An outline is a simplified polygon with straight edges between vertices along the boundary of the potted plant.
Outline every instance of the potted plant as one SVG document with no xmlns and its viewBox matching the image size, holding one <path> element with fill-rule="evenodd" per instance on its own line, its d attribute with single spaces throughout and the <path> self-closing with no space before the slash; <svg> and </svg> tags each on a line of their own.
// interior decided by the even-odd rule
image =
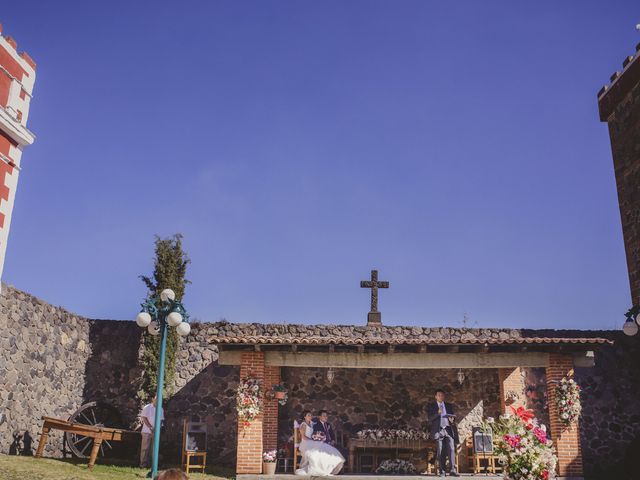
<svg viewBox="0 0 640 480">
<path fill-rule="evenodd" d="M 287 389 L 284 383 L 279 383 L 273 385 L 272 389 L 274 398 L 278 400 L 279 404 L 284 405 L 287 403 L 288 397 L 287 393 Z"/>
<path fill-rule="evenodd" d="M 277 456 L 277 450 L 270 450 L 272 451 L 267 451 L 263 453 L 263 475 L 275 475 Z"/>
</svg>

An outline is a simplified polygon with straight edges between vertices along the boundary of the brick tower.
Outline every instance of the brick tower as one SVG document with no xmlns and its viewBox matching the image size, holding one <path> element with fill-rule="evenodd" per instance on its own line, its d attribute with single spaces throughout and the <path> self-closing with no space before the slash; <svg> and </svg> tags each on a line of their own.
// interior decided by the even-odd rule
<svg viewBox="0 0 640 480">
<path fill-rule="evenodd" d="M 3 29 L 0 24 L 0 278 L 1 280 L 13 207 L 20 169 L 22 152 L 25 147 L 33 143 L 35 137 L 26 127 L 35 78 L 35 63 L 25 52 L 17 53 L 17 43 L 10 37 L 1 35 Z"/>
<path fill-rule="evenodd" d="M 636 54 L 626 58 L 622 64 L 622 70 L 614 73 L 610 78 L 611 83 L 603 87 L 598 94 L 600 120 L 608 123 L 623 232 L 632 300 L 632 304 L 637 305 L 640 301 L 640 58 L 640 43 L 636 47 Z"/>
</svg>

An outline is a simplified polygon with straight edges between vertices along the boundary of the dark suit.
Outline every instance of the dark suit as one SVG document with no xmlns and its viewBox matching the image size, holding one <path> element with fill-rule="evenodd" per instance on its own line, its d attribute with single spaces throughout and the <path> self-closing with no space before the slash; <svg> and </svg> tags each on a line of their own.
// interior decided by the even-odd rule
<svg viewBox="0 0 640 480">
<path fill-rule="evenodd" d="M 318 419 L 316 419 L 313 426 L 313 433 L 320 432 L 325 433 L 325 438 L 324 442 L 336 448 L 341 455 L 346 458 L 348 457 L 348 451 L 343 447 L 337 445 L 337 436 L 334 429 L 328 422 L 323 425 Z"/>
<path fill-rule="evenodd" d="M 434 401 L 427 406 L 427 420 L 431 437 L 435 440 L 437 445 L 436 460 L 436 466 L 439 462 L 440 471 L 445 471 L 446 457 L 449 457 L 450 472 L 457 472 L 455 461 L 455 447 L 459 440 L 457 428 L 451 421 L 448 426 L 442 426 L 441 421 L 441 416 L 438 411 L 439 410 L 438 403 Z M 452 404 L 445 402 L 445 409 L 447 414 L 454 415 L 454 408 Z"/>
<path fill-rule="evenodd" d="M 323 425 L 320 420 L 316 420 L 313 427 L 313 433 L 320 432 L 324 433 L 326 437 L 324 441 L 329 444 L 335 446 L 336 444 L 336 436 L 332 427 L 328 422 Z"/>
</svg>

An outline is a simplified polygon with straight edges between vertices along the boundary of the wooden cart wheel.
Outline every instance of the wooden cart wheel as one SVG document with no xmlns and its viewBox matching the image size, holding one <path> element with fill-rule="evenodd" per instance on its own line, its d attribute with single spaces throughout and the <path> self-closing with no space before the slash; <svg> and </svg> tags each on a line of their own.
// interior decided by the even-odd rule
<svg viewBox="0 0 640 480">
<path fill-rule="evenodd" d="M 120 414 L 116 408 L 108 404 L 101 402 L 90 402 L 83 405 L 69 417 L 68 421 L 87 425 L 98 426 L 103 426 L 115 428 L 122 428 L 122 420 Z M 65 432 L 65 439 L 66 444 L 74 456 L 81 458 L 89 458 L 94 441 L 93 438 L 73 433 Z M 100 446 L 98 455 L 101 457 L 108 456 L 113 448 L 112 443 L 104 440 Z"/>
</svg>

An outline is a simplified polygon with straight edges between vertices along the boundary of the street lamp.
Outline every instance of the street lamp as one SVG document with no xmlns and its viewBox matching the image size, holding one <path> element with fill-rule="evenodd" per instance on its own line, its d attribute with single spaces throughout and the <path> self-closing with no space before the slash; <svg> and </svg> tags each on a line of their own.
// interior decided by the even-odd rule
<svg viewBox="0 0 640 480">
<path fill-rule="evenodd" d="M 161 335 L 156 397 L 157 401 L 155 413 L 151 479 L 155 478 L 158 472 L 158 466 L 162 403 L 167 332 L 169 326 L 176 328 L 176 332 L 181 336 L 187 336 L 190 332 L 189 317 L 184 307 L 180 301 L 175 300 L 175 292 L 170 289 L 163 289 L 159 296 L 150 298 L 141 304 L 142 309 L 136 318 L 137 325 L 148 330 L 151 335 Z"/>
<path fill-rule="evenodd" d="M 633 336 L 637 334 L 639 329 L 638 326 L 640 322 L 640 306 L 636 305 L 629 309 L 625 314 L 626 320 L 623 326 L 623 332 L 629 336 Z"/>
</svg>

